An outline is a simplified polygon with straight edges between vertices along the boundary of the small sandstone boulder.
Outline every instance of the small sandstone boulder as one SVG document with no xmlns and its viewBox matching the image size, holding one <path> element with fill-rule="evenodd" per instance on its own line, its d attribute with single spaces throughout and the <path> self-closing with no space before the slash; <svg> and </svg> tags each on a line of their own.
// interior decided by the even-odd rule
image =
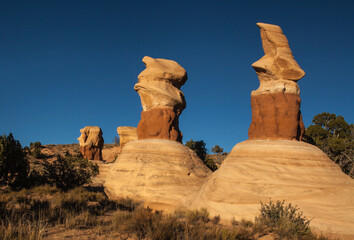
<svg viewBox="0 0 354 240">
<path fill-rule="evenodd" d="M 81 135 L 78 139 L 80 147 L 80 150 L 84 158 L 88 159 L 89 160 L 102 160 L 102 150 L 104 142 L 102 135 L 103 134 L 101 128 L 100 128 L 96 126 L 87 126 L 86 128 L 80 129 Z"/>
<path fill-rule="evenodd" d="M 139 140 L 138 139 L 137 128 L 128 126 L 122 126 L 117 128 L 117 131 L 120 138 L 120 145 L 121 147 L 125 145 L 127 143 L 131 141 Z"/>
</svg>

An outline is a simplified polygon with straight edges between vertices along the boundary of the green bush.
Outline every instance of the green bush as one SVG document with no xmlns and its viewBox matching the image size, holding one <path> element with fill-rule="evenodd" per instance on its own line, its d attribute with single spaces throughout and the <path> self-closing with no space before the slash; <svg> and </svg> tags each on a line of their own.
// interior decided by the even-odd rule
<svg viewBox="0 0 354 240">
<path fill-rule="evenodd" d="M 11 132 L 8 136 L 4 135 L 5 136 L 0 136 L 0 185 L 8 185 L 14 188 L 21 188 L 25 184 L 26 180 L 29 170 L 29 163 L 25 156 L 20 143 L 14 139 Z"/>
<path fill-rule="evenodd" d="M 216 171 L 218 169 L 214 161 L 213 160 L 213 159 L 207 157 L 204 161 L 203 161 L 208 168 L 213 171 Z"/>
<path fill-rule="evenodd" d="M 255 220 L 256 225 L 266 226 L 274 229 L 275 231 L 282 239 L 286 237 L 288 239 L 304 239 L 312 234 L 309 226 L 310 222 L 296 206 L 295 207 L 290 204 L 286 206 L 284 205 L 284 201 L 279 201 L 279 200 L 275 203 L 270 200 L 269 204 L 265 204 L 261 203 L 260 214 Z"/>
<path fill-rule="evenodd" d="M 187 142 L 185 145 L 195 152 L 197 155 L 209 169 L 213 171 L 217 170 L 217 167 L 214 162 L 211 158 L 207 158 L 207 151 L 205 142 L 202 140 L 198 141 L 190 140 L 191 141 L 187 141 Z"/>
<path fill-rule="evenodd" d="M 354 178 L 354 124 L 348 124 L 342 116 L 336 116 L 335 114 L 327 113 L 322 113 L 315 116 L 312 121 L 313 124 L 309 126 L 306 130 L 302 140 L 308 143 L 312 144 L 316 146 L 326 153 L 335 163 L 339 165 L 344 173 Z"/>
<path fill-rule="evenodd" d="M 220 155 L 221 154 L 223 153 L 223 148 L 219 148 L 221 147 L 219 145 L 215 145 L 211 150 L 213 152 Z"/>
<path fill-rule="evenodd" d="M 99 169 L 98 165 L 91 162 L 81 157 L 72 156 L 64 158 L 58 155 L 56 160 L 51 163 L 46 161 L 44 165 L 45 176 L 46 176 L 50 184 L 54 184 L 58 187 L 63 190 L 67 190 L 91 182 L 93 177 L 97 176 L 99 173 Z"/>
<path fill-rule="evenodd" d="M 197 154 L 200 159 L 204 161 L 206 157 L 207 151 L 205 142 L 203 140 L 197 141 L 192 140 L 186 142 L 188 143 L 184 144 L 191 149 Z"/>
<path fill-rule="evenodd" d="M 41 152 L 42 145 L 41 143 L 37 141 L 38 142 L 32 143 L 31 141 L 30 146 L 31 151 L 30 149 L 31 155 L 35 158 L 40 159 L 44 157 L 44 156 Z"/>
</svg>

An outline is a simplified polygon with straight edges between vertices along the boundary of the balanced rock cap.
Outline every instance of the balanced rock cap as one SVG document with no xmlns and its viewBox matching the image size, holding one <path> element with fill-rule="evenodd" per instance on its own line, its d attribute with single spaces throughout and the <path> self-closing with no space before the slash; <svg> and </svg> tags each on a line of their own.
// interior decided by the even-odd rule
<svg viewBox="0 0 354 240">
<path fill-rule="evenodd" d="M 179 89 L 186 82 L 187 78 L 187 73 L 183 67 L 182 67 L 176 62 L 172 60 L 162 59 L 155 59 L 148 56 L 145 56 L 142 60 L 146 66 L 146 69 L 138 75 L 139 83 L 146 81 L 144 80 L 151 81 L 149 80 L 160 81 L 166 81 L 171 82 L 173 86 L 177 87 Z"/>
<path fill-rule="evenodd" d="M 280 80 L 284 80 L 297 81 L 303 77 L 304 77 L 305 73 L 300 67 L 294 58 L 292 53 L 287 39 L 282 30 L 279 26 L 270 24 L 262 23 L 257 23 L 257 25 L 260 29 L 261 37 L 263 48 L 265 55 L 261 59 L 251 65 L 255 70 L 261 82 L 263 81 Z"/>
</svg>

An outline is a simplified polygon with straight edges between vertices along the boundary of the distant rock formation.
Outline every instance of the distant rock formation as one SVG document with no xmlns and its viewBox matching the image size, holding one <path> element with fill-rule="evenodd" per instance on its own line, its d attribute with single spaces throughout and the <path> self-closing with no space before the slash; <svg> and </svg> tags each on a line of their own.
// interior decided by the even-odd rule
<svg viewBox="0 0 354 240">
<path fill-rule="evenodd" d="M 146 69 L 139 74 L 138 81 L 134 88 L 138 93 L 141 99 L 143 110 L 141 114 L 141 119 L 137 128 L 138 140 L 148 139 L 164 139 L 182 142 L 182 134 L 179 129 L 179 116 L 186 106 L 184 95 L 180 90 L 180 87 L 187 81 L 187 74 L 184 68 L 174 61 L 163 59 L 155 59 L 147 56 L 142 59 L 146 66 Z"/>
<path fill-rule="evenodd" d="M 302 119 L 300 108 L 301 103 L 299 86 L 296 82 L 303 77 L 305 73 L 296 62 L 289 47 L 288 41 L 286 37 L 279 26 L 262 23 L 256 23 L 260 30 L 263 47 L 265 55 L 259 60 L 251 65 L 256 72 L 260 81 L 260 85 L 258 89 L 252 92 L 251 96 L 252 118 L 252 122 L 249 129 L 249 139 L 276 139 L 301 140 L 305 128 Z"/>
<path fill-rule="evenodd" d="M 138 139 L 137 132 L 137 128 L 128 126 L 120 126 L 122 127 L 118 127 L 117 130 L 120 140 L 120 145 L 121 147 L 125 145 L 127 143 L 131 141 L 139 140 Z"/>
<path fill-rule="evenodd" d="M 104 142 L 102 135 L 103 134 L 101 128 L 100 128 L 96 126 L 87 126 L 86 128 L 80 129 L 81 135 L 77 140 L 79 141 L 80 149 L 81 152 L 84 158 L 91 160 L 102 160 L 102 150 Z"/>
<path fill-rule="evenodd" d="M 197 192 L 211 172 L 202 162 L 192 150 L 175 141 L 156 139 L 148 139 L 129 142 L 123 148 L 117 160 L 111 168 L 108 173 L 105 180 L 105 193 L 112 199 L 127 197 L 144 202 L 144 206 L 148 206 L 155 210 L 162 210 L 166 212 L 173 212 L 174 210 L 184 208 L 184 201 L 191 195 Z"/>
</svg>

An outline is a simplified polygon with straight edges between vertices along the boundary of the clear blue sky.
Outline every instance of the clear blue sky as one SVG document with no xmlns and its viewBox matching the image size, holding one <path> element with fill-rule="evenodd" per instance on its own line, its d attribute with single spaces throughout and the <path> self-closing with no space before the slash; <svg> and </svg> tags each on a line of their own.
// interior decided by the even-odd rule
<svg viewBox="0 0 354 240">
<path fill-rule="evenodd" d="M 180 128 L 184 136 L 184 142 L 190 139 L 206 141 L 208 149 L 217 144 L 229 151 L 237 143 L 247 139 L 247 133 L 251 121 L 250 92 L 258 88 L 259 80 L 250 65 L 263 56 L 257 21 L 280 25 L 288 39 L 295 58 L 307 75 L 299 81 L 301 91 L 303 119 L 307 127 L 315 114 L 323 112 L 331 112 L 344 117 L 349 124 L 354 122 L 353 98 L 354 86 L 353 79 L 354 59 L 354 1 L 295 1 L 291 0 L 285 1 L 165 1 L 78 1 L 8 1 L 0 0 L 0 134 L 12 132 L 23 146 L 35 141 L 51 144 L 78 143 L 79 129 L 89 125 L 102 127 L 105 143 L 111 143 L 118 126 L 137 126 L 142 108 L 138 94 L 133 89 L 139 73 L 145 68 L 141 60 L 145 56 L 175 60 L 187 70 L 189 79 L 182 88 L 187 102 L 187 107 L 180 117 Z"/>
</svg>

